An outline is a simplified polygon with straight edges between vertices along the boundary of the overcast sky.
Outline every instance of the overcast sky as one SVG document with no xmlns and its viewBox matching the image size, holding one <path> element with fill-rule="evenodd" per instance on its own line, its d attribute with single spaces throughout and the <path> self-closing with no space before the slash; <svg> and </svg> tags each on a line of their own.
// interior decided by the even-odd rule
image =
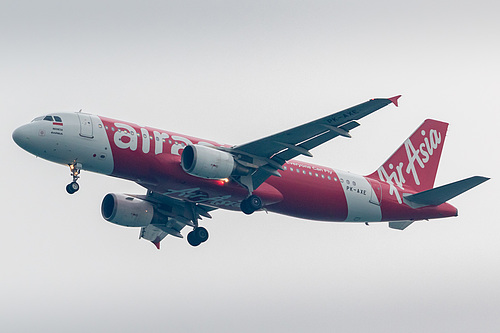
<svg viewBox="0 0 500 333">
<path fill-rule="evenodd" d="M 139 332 L 163 329 L 174 332 L 403 332 L 496 332 L 500 327 L 500 231 L 497 196 L 499 160 L 500 23 L 498 1 L 235 1 L 4 1 L 0 2 L 0 86 L 1 132 L 2 240 L 0 244 L 0 330 L 6 332 L 103 332 L 108 331 Z M 401 93 L 400 107 L 389 106 L 362 120 L 352 139 L 338 138 L 314 150 L 312 162 L 366 175 L 376 169 L 426 117 L 451 123 L 436 182 L 437 186 L 474 175 L 493 177 L 490 181 L 451 201 L 461 211 L 458 218 L 415 223 L 403 232 L 389 229 L 385 223 L 371 225 L 312 222 L 273 214 L 257 213 L 251 216 L 225 211 L 213 212 L 213 219 L 202 221 L 211 234 L 208 242 L 194 249 L 184 240 L 166 237 L 159 252 L 151 243 L 138 239 L 139 230 L 112 225 L 100 217 L 100 201 L 109 192 L 144 193 L 144 189 L 133 183 L 83 171 L 80 191 L 71 197 L 64 189 L 71 179 L 68 168 L 36 158 L 16 146 L 10 136 L 15 128 L 44 113 L 80 110 L 232 144 L 244 143 L 326 115 L 375 97 L 390 97 Z"/>
</svg>

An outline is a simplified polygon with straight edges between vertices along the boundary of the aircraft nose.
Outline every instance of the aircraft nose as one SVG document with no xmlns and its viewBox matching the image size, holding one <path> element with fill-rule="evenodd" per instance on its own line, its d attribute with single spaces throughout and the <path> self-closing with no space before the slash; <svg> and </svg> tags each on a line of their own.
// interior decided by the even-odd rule
<svg viewBox="0 0 500 333">
<path fill-rule="evenodd" d="M 13 134 L 12 132 L 12 137 L 15 143 L 20 147 L 24 149 L 25 149 L 28 144 L 30 140 L 30 136 L 28 132 L 27 125 L 24 125 L 14 130 Z"/>
</svg>

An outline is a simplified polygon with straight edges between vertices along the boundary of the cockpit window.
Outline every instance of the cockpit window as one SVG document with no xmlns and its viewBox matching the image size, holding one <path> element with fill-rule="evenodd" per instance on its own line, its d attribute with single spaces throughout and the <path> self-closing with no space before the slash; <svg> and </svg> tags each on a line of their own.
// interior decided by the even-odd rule
<svg viewBox="0 0 500 333">
<path fill-rule="evenodd" d="M 42 121 L 53 121 L 62 123 L 62 118 L 59 116 L 54 116 L 46 115 L 48 116 L 44 116 L 36 117 L 36 118 L 32 120 L 32 122 L 44 120 Z"/>
</svg>

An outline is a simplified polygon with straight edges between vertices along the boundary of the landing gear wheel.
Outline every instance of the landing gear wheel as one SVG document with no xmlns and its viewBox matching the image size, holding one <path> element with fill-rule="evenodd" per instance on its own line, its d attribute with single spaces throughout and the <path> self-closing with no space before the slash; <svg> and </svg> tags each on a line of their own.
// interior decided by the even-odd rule
<svg viewBox="0 0 500 333">
<path fill-rule="evenodd" d="M 193 230 L 193 231 L 198 239 L 202 242 L 202 243 L 207 241 L 209 237 L 209 233 L 208 232 L 205 228 L 201 227 L 199 227 Z"/>
<path fill-rule="evenodd" d="M 188 242 L 191 246 L 197 246 L 201 244 L 202 243 L 207 241 L 209 237 L 209 233 L 206 229 L 202 227 L 197 227 L 199 228 L 196 228 L 188 234 L 187 238 Z"/>
<path fill-rule="evenodd" d="M 247 198 L 249 205 L 254 211 L 258 210 L 262 208 L 262 201 L 259 197 L 255 195 L 251 195 L 251 196 Z"/>
<path fill-rule="evenodd" d="M 242 201 L 240 205 L 240 209 L 246 214 L 249 215 L 258 210 L 262 208 L 262 201 L 258 196 L 254 195 L 250 195 L 250 196 Z"/>
<path fill-rule="evenodd" d="M 72 194 L 78 191 L 79 189 L 79 184 L 76 182 L 72 182 L 66 186 L 66 189 L 67 193 Z"/>
<path fill-rule="evenodd" d="M 253 213 L 254 211 L 250 208 L 247 200 L 246 199 L 242 201 L 241 200 L 240 208 L 243 213 L 247 215 L 249 215 Z"/>
<path fill-rule="evenodd" d="M 195 247 L 201 244 L 201 241 L 198 240 L 195 235 L 193 231 L 189 233 L 187 237 L 188 242 L 190 245 Z"/>
</svg>

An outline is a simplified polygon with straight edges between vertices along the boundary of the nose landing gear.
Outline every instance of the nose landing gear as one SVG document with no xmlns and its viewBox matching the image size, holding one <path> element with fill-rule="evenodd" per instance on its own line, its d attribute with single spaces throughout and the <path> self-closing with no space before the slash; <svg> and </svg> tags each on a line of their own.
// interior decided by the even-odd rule
<svg viewBox="0 0 500 333">
<path fill-rule="evenodd" d="M 75 161 L 71 164 L 69 164 L 69 167 L 71 171 L 71 175 L 73 179 L 71 183 L 66 186 L 66 189 L 67 193 L 72 194 L 78 191 L 79 189 L 79 185 L 76 181 L 81 177 L 79 176 L 81 169 L 81 164 Z"/>
</svg>

